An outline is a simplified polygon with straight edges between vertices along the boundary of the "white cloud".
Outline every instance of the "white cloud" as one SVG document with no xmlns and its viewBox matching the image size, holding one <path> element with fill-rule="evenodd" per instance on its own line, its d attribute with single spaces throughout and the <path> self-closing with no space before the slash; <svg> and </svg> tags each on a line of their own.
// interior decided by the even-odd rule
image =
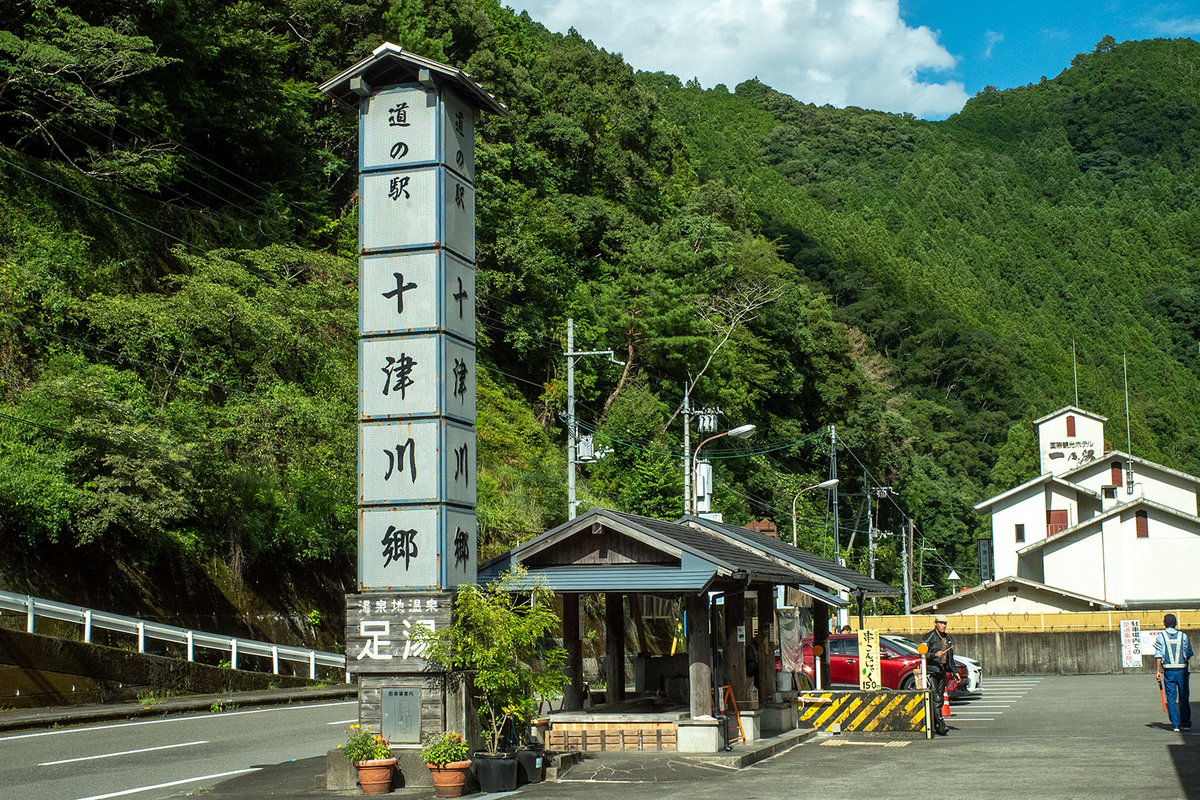
<svg viewBox="0 0 1200 800">
<path fill-rule="evenodd" d="M 507 0 L 518 11 L 523 9 L 551 30 L 565 32 L 571 27 L 604 49 L 622 53 L 634 69 L 673 73 L 685 81 L 695 76 L 707 88 L 723 82 L 730 88 L 753 77 L 804 102 L 912 113 L 918 116 L 941 117 L 958 111 L 969 97 L 960 81 L 934 81 L 926 75 L 954 69 L 956 61 L 927 26 L 912 28 L 900 18 L 898 0 Z"/>
<path fill-rule="evenodd" d="M 985 41 L 986 45 L 985 49 L 984 58 L 991 58 L 993 51 L 995 45 L 1003 41 L 1004 37 L 1003 33 L 999 33 L 994 31 L 989 30 L 985 32 Z"/>
<path fill-rule="evenodd" d="M 1152 27 L 1159 33 L 1167 36 L 1178 37 L 1185 37 L 1200 33 L 1200 17 L 1180 17 L 1172 19 L 1158 20 L 1151 23 Z"/>
</svg>

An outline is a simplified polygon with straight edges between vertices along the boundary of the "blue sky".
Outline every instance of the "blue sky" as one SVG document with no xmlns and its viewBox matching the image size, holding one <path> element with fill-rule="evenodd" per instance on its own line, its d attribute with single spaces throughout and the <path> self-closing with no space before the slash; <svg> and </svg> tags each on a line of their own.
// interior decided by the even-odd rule
<svg viewBox="0 0 1200 800">
<path fill-rule="evenodd" d="M 1118 40 L 1187 36 L 1200 39 L 1200 3 L 1129 0 L 1058 0 L 969 3 L 944 0 L 509 0 L 509 4 L 557 32 L 573 27 L 601 48 L 622 54 L 635 69 L 670 72 L 685 80 L 695 77 L 707 88 L 722 82 L 732 89 L 739 82 L 754 77 L 803 101 L 838 106 L 853 105 L 938 119 L 958 111 L 966 100 L 990 84 L 1002 89 L 1057 76 L 1078 52 L 1091 51 L 1105 34 Z"/>
</svg>

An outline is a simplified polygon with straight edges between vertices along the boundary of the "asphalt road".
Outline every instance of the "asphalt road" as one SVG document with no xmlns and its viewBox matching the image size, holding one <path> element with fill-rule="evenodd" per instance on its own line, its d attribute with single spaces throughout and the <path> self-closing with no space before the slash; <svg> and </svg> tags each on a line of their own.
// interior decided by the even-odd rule
<svg viewBox="0 0 1200 800">
<path fill-rule="evenodd" d="M 189 790 L 200 791 L 232 777 L 249 774 L 263 766 L 320 756 L 345 741 L 347 727 L 357 721 L 357 702 L 339 702 L 250 708 L 28 732 L 0 736 L 0 800 L 99 800 L 112 797 L 132 797 L 141 800 L 169 797 Z"/>
<path fill-rule="evenodd" d="M 988 799 L 1069 798 L 1140 798 L 1200 800 L 1200 733 L 1179 734 L 1171 732 L 1152 676 L 1111 676 L 1050 676 L 1030 678 L 985 678 L 985 693 L 977 700 L 952 705 L 951 735 L 929 741 L 841 736 L 816 738 L 764 762 L 739 771 L 663 759 L 670 768 L 647 769 L 635 759 L 586 761 L 566 775 L 565 783 L 524 787 L 519 793 L 528 798 L 563 798 L 567 800 L 632 800 L 652 796 L 656 800 L 740 800 L 811 797 L 823 800 Z M 1193 702 L 1193 714 L 1200 722 L 1200 702 Z"/>
</svg>

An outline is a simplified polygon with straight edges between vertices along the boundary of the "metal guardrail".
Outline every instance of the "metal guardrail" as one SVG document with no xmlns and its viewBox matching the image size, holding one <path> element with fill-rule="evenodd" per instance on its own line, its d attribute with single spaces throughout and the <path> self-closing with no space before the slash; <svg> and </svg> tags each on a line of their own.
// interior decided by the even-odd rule
<svg viewBox="0 0 1200 800">
<path fill-rule="evenodd" d="M 137 636 L 138 653 L 145 653 L 145 642 L 147 638 L 186 646 L 186 659 L 194 662 L 195 648 L 200 647 L 230 653 L 230 666 L 237 670 L 239 654 L 271 658 L 273 674 L 279 674 L 279 661 L 283 660 L 309 664 L 309 679 L 316 679 L 316 666 L 338 667 L 343 673 L 347 670 L 345 655 L 202 632 L 138 619 L 0 590 L 0 609 L 27 614 L 26 631 L 31 633 L 35 632 L 35 619 L 39 616 L 83 625 L 83 642 L 91 643 L 93 629 L 97 628 Z"/>
</svg>

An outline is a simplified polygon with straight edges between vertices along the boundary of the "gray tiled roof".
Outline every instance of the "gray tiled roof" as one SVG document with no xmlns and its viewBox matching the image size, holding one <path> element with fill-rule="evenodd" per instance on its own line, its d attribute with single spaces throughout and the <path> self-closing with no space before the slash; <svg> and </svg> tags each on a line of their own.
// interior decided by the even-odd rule
<svg viewBox="0 0 1200 800">
<path fill-rule="evenodd" d="M 830 581 L 836 587 L 844 587 L 853 594 L 861 590 L 867 596 L 901 596 L 901 590 L 795 546 L 785 541 L 746 528 L 686 515 L 681 521 L 689 521 L 736 540 L 803 568 Z"/>
<path fill-rule="evenodd" d="M 727 540 L 719 534 L 676 522 L 666 521 L 619 512 L 609 511 L 605 513 L 652 531 L 664 537 L 711 556 L 738 570 L 751 574 L 755 577 L 783 584 L 808 583 L 806 577 L 766 558 L 761 557 Z"/>
</svg>

